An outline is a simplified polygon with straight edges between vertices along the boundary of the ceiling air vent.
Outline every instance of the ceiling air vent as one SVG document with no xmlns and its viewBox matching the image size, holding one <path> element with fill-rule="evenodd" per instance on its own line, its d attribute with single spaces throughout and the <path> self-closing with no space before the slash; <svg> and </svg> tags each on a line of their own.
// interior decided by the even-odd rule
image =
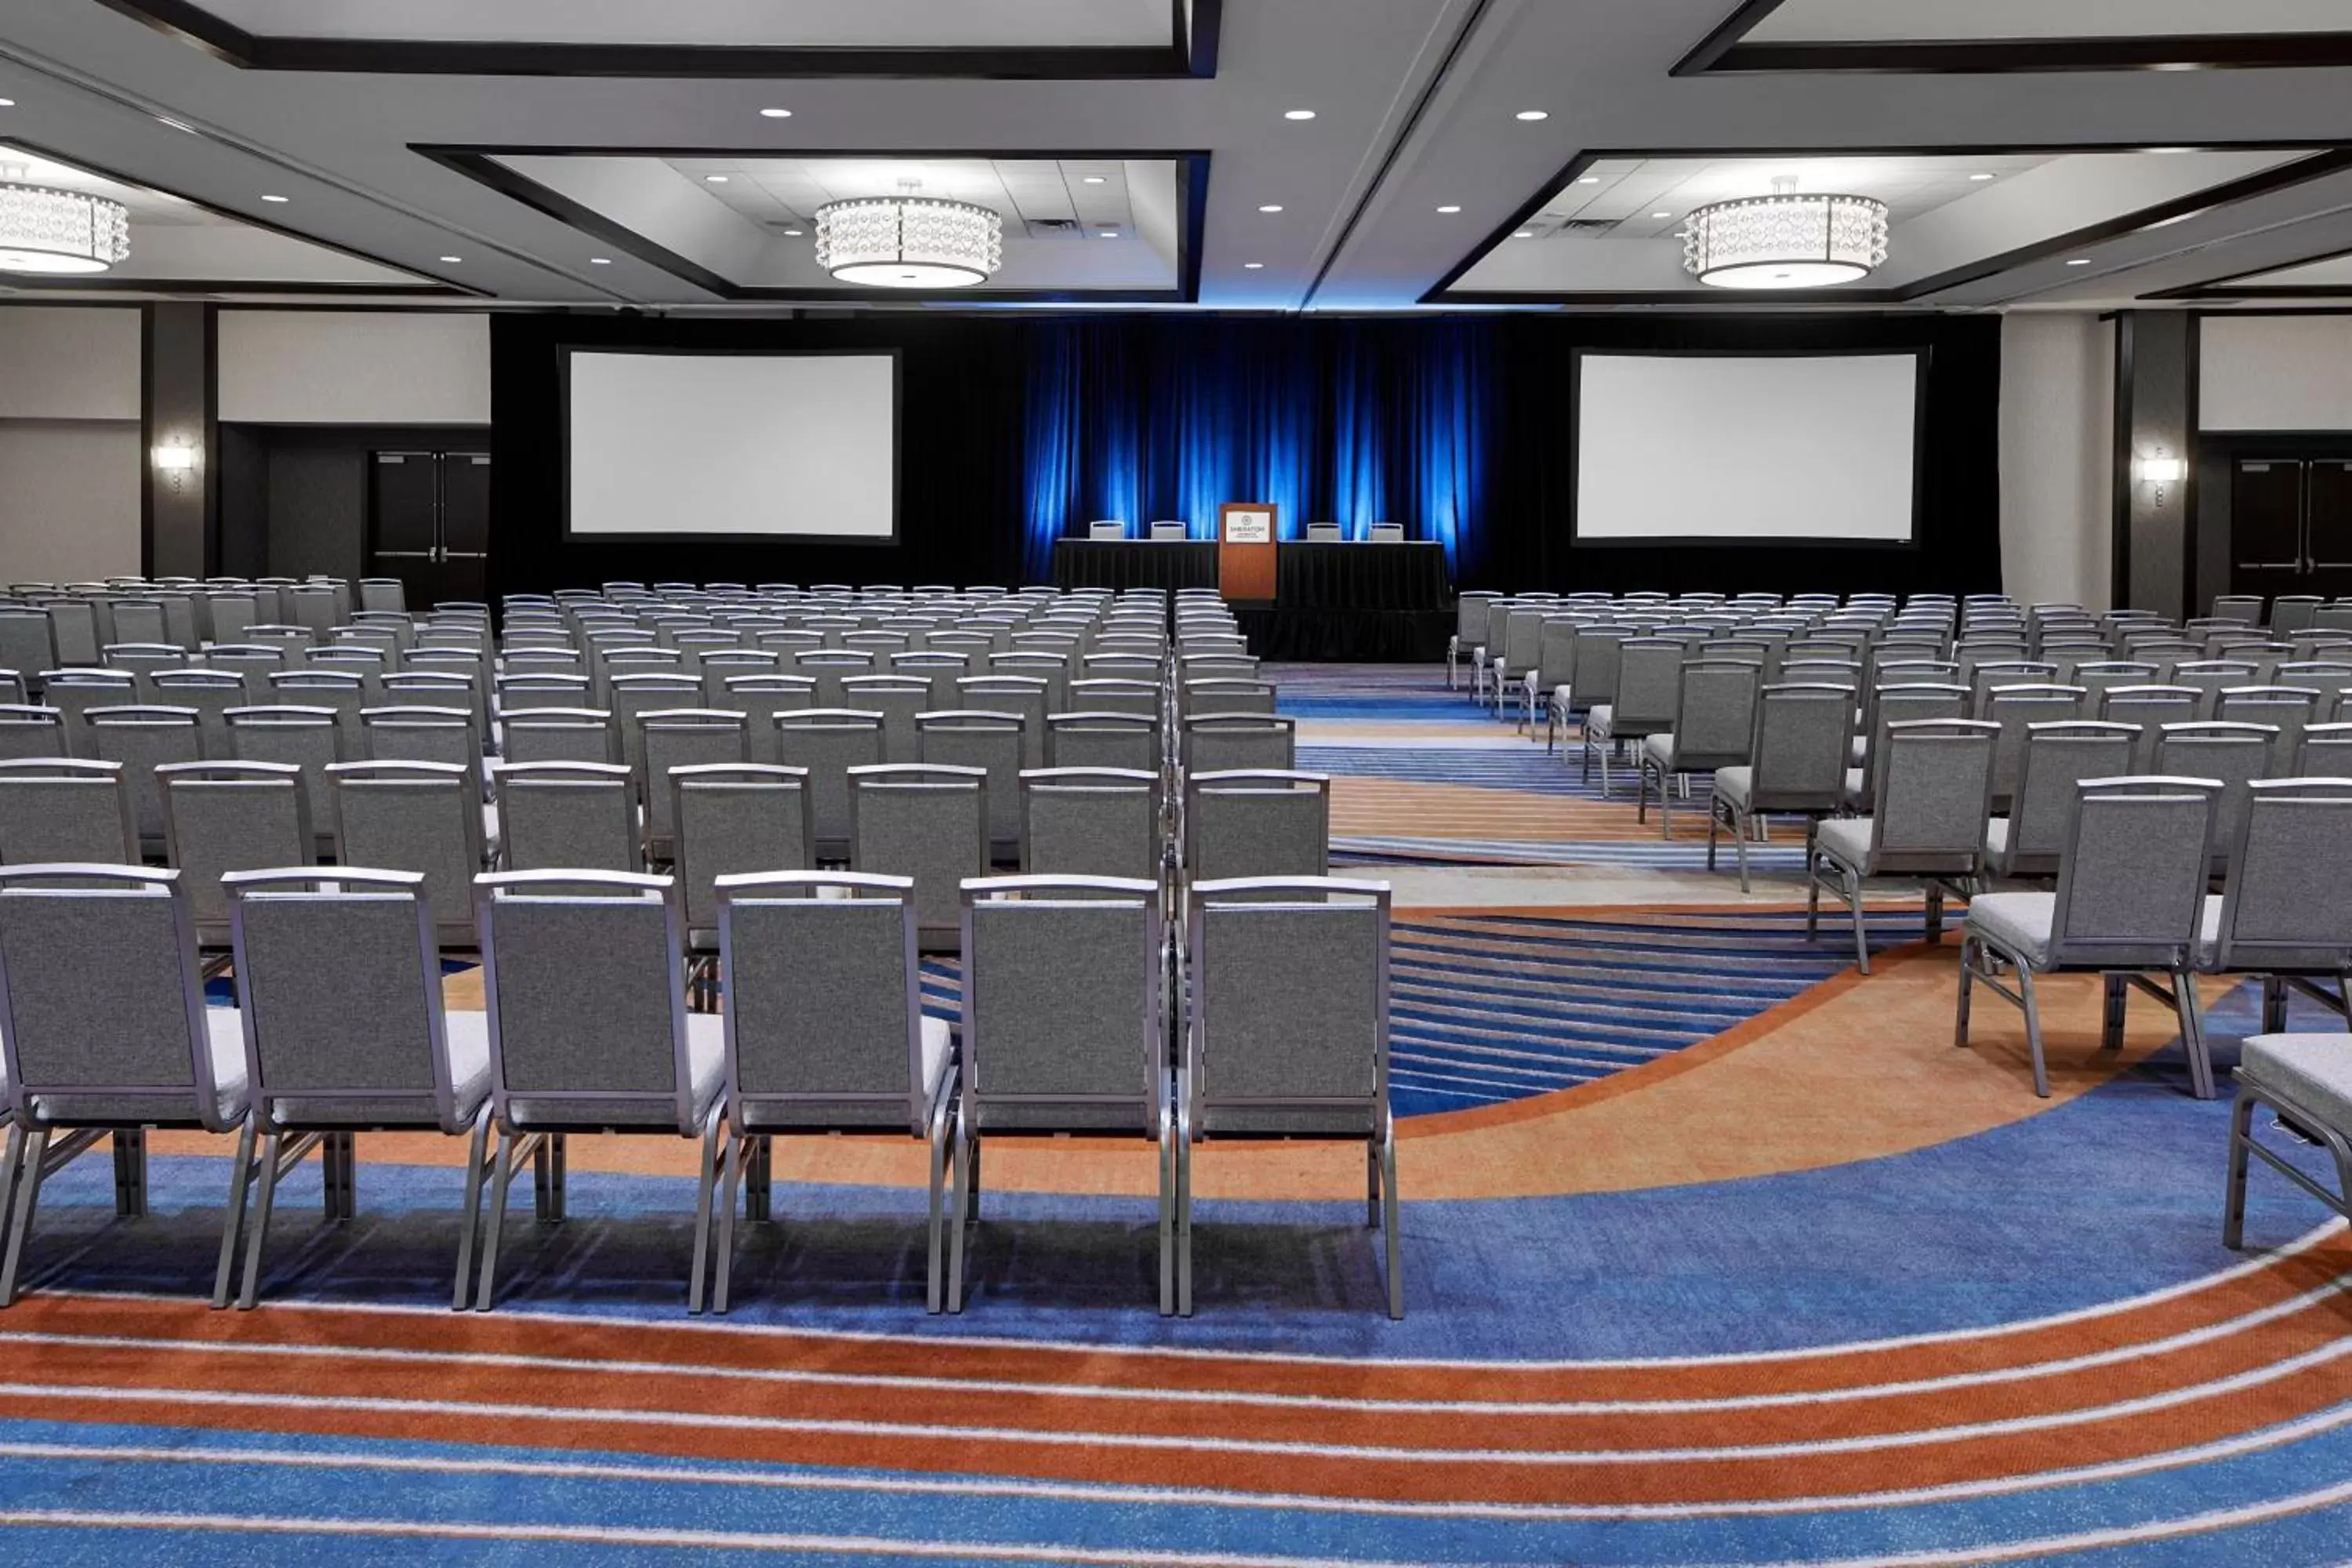
<svg viewBox="0 0 2352 1568">
<path fill-rule="evenodd" d="M 1057 218 L 1037 218 L 1027 220 L 1024 226 L 1029 237 L 1039 239 L 1075 238 L 1083 237 L 1082 226 L 1074 219 Z"/>
</svg>

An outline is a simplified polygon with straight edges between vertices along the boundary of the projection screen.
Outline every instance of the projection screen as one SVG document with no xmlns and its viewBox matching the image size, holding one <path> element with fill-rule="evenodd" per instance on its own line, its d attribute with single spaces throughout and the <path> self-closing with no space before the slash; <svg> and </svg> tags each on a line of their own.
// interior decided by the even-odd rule
<svg viewBox="0 0 2352 1568">
<path fill-rule="evenodd" d="M 1920 351 L 1853 355 L 1634 355 L 1585 352 L 1578 354 L 1577 541 L 1618 543 L 1678 541 L 1732 543 L 1779 542 L 1897 544 L 1913 542 L 1917 496 L 1916 455 Z"/>
<path fill-rule="evenodd" d="M 897 533 L 898 363 L 895 353 L 746 354 L 589 351 L 569 350 L 565 359 L 568 530 L 576 538 L 812 538 L 840 542 L 889 542 Z"/>
</svg>

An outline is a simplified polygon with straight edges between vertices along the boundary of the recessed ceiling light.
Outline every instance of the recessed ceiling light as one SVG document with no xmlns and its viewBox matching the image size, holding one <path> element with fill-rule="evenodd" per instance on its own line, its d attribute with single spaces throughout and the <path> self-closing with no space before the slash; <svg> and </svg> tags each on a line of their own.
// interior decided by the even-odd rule
<svg viewBox="0 0 2352 1568">
<path fill-rule="evenodd" d="M 1538 110 L 1520 110 L 1514 117 L 1522 122 L 1538 122 L 1548 120 L 1549 116 L 1548 111 Z"/>
<path fill-rule="evenodd" d="M 1655 211 L 1650 215 L 1653 219 L 1670 219 L 1674 215 L 1669 211 Z"/>
<path fill-rule="evenodd" d="M 1534 231 L 1528 229 L 1524 229 L 1514 232 L 1512 238 L 1522 239 L 1534 237 Z"/>
<path fill-rule="evenodd" d="M 1116 228 L 1099 230 L 1099 237 L 1106 238 L 1118 238 L 1118 232 Z"/>
<path fill-rule="evenodd" d="M 788 237 L 801 237 L 804 233 L 804 229 L 798 227 L 792 227 L 782 231 Z"/>
<path fill-rule="evenodd" d="M 1102 176 L 1087 176 L 1083 178 L 1082 183 L 1092 185 L 1098 185 L 1106 183 L 1106 178 Z"/>
<path fill-rule="evenodd" d="M 591 265 L 603 266 L 612 265 L 609 258 L 593 257 L 589 258 Z"/>
<path fill-rule="evenodd" d="M 1580 177 L 1577 183 L 1580 184 L 1591 184 L 1600 183 L 1601 177 L 1595 174 L 1587 174 Z"/>
<path fill-rule="evenodd" d="M 1294 109 L 1285 111 L 1285 119 L 1293 121 L 1309 121 L 1317 118 L 1317 111 L 1306 109 Z"/>
<path fill-rule="evenodd" d="M 729 182 L 729 175 L 713 174 L 704 176 L 705 183 L 717 184 L 724 184 Z"/>
<path fill-rule="evenodd" d="M 1447 215 L 1459 214 L 1463 209 L 1459 205 L 1446 205 L 1438 206 L 1436 210 L 1441 214 Z"/>
<path fill-rule="evenodd" d="M 453 255 L 445 255 L 438 258 L 442 263 L 454 265 L 462 262 L 462 258 Z"/>
<path fill-rule="evenodd" d="M 264 203 L 278 204 L 287 204 L 290 199 L 283 195 L 265 194 L 260 198 Z"/>
<path fill-rule="evenodd" d="M 1263 214 L 1279 214 L 1285 209 L 1280 204 L 1268 204 L 1260 205 L 1257 210 Z"/>
<path fill-rule="evenodd" d="M 0 98 L 0 108 L 12 108 L 16 106 L 14 99 Z"/>
<path fill-rule="evenodd" d="M 1969 174 L 1970 182 L 1989 182 L 1994 179 L 1995 175 L 1990 173 L 1980 172 Z"/>
<path fill-rule="evenodd" d="M 778 107 L 767 107 L 758 110 L 761 117 L 779 120 L 791 118 L 793 111 L 788 109 Z"/>
<path fill-rule="evenodd" d="M 2065 264 L 2069 267 L 2084 267 L 2091 264 L 2090 258 L 2069 258 Z"/>
<path fill-rule="evenodd" d="M 1254 270 L 1264 269 L 1265 264 L 1261 262 L 1248 262 L 1244 264 L 1245 269 Z"/>
</svg>

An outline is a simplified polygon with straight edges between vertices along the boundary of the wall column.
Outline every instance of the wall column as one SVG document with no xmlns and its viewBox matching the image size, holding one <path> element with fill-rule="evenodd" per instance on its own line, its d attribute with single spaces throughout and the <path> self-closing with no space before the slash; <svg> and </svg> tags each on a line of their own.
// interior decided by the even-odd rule
<svg viewBox="0 0 2352 1568">
<path fill-rule="evenodd" d="M 2113 471 L 2115 582 L 2117 605 L 2181 616 L 2194 613 L 2190 603 L 2194 574 L 2194 451 L 2197 419 L 2199 317 L 2191 311 L 2128 310 L 2117 315 Z M 2178 459 L 2189 466 L 2187 478 L 2159 485 L 2140 480 L 2137 463 L 2157 458 Z"/>
<path fill-rule="evenodd" d="M 142 563 L 146 575 L 200 577 L 215 574 L 219 553 L 217 534 L 216 307 L 203 303 L 162 300 L 142 307 Z M 157 462 L 157 448 L 184 448 L 194 452 L 194 468 L 169 468 Z"/>
</svg>

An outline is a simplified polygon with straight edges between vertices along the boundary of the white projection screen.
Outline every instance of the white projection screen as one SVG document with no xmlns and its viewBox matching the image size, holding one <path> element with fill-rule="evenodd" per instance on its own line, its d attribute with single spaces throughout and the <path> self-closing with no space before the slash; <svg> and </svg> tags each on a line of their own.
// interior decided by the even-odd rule
<svg viewBox="0 0 2352 1568">
<path fill-rule="evenodd" d="M 1580 543 L 1811 542 L 1868 545 L 1909 544 L 1915 536 L 1920 352 L 1784 355 L 1618 354 L 1586 351 L 1578 356 L 1577 506 L 1575 533 Z"/>
<path fill-rule="evenodd" d="M 895 353 L 720 353 L 607 351 L 569 350 L 565 359 L 568 532 L 579 538 L 793 538 L 888 543 L 897 534 L 898 363 Z"/>
</svg>

